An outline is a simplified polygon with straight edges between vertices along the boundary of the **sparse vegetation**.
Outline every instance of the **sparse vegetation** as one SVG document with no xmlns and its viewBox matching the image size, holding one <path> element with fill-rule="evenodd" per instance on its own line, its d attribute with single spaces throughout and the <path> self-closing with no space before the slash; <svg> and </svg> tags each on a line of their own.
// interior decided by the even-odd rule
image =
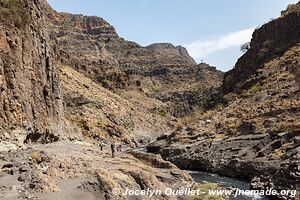
<svg viewBox="0 0 300 200">
<path fill-rule="evenodd" d="M 149 112 L 158 114 L 162 116 L 166 116 L 168 112 L 167 108 L 163 107 L 153 107 L 155 108 L 151 108 L 150 107 Z"/>
<path fill-rule="evenodd" d="M 244 53 L 246 53 L 250 48 L 250 42 L 248 42 L 246 43 L 242 45 L 241 44 L 240 50 Z"/>
<path fill-rule="evenodd" d="M 0 22 L 6 25 L 11 25 L 19 27 L 21 27 L 31 22 L 31 18 L 27 11 L 25 9 L 20 3 L 18 0 L 0 0 Z"/>
<path fill-rule="evenodd" d="M 71 21 L 67 19 L 65 19 L 62 24 L 62 29 L 66 30 L 70 28 L 71 24 Z"/>
<path fill-rule="evenodd" d="M 274 51 L 275 56 L 276 55 L 280 55 L 282 52 L 283 51 L 279 48 L 276 48 Z"/>
<path fill-rule="evenodd" d="M 289 14 L 290 13 L 294 12 L 299 11 L 299 6 L 298 6 L 295 4 L 290 4 L 288 5 L 286 10 L 281 11 L 281 16 L 283 17 Z"/>
<path fill-rule="evenodd" d="M 250 88 L 250 92 L 253 93 L 255 93 L 261 90 L 261 85 L 259 82 L 257 83 Z"/>
</svg>

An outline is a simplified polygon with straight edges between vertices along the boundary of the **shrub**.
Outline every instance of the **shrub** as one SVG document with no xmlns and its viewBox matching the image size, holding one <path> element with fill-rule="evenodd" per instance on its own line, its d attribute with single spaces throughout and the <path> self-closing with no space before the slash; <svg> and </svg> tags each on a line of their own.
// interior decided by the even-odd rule
<svg viewBox="0 0 300 200">
<path fill-rule="evenodd" d="M 72 21 L 68 20 L 65 19 L 62 24 L 62 29 L 66 30 L 70 28 L 71 26 L 71 22 Z"/>
<path fill-rule="evenodd" d="M 167 116 L 168 112 L 167 108 L 163 107 L 152 107 L 154 108 L 150 108 L 149 111 L 150 112 L 154 114 L 158 114 L 164 117 L 165 116 Z"/>
<path fill-rule="evenodd" d="M 268 79 L 270 76 L 270 74 L 266 73 L 264 73 L 260 75 L 260 78 L 263 79 Z"/>
<path fill-rule="evenodd" d="M 107 89 L 109 89 L 111 85 L 111 81 L 104 79 L 106 80 L 102 80 L 101 82 L 102 86 L 103 87 Z"/>
<path fill-rule="evenodd" d="M 42 160 L 42 156 L 40 152 L 36 151 L 35 151 L 31 153 L 30 158 L 37 163 L 40 163 Z"/>
<path fill-rule="evenodd" d="M 183 125 L 179 123 L 177 124 L 176 125 L 176 131 L 180 131 L 183 130 Z"/>
<path fill-rule="evenodd" d="M 282 52 L 283 51 L 279 48 L 276 48 L 274 51 L 275 56 L 276 55 L 280 55 Z"/>
<path fill-rule="evenodd" d="M 251 87 L 250 90 L 251 93 L 255 93 L 261 90 L 261 86 L 260 83 L 257 83 Z"/>
<path fill-rule="evenodd" d="M 31 22 L 31 18 L 30 16 L 24 7 L 22 6 L 18 0 L 0 0 L 0 21 L 2 24 L 9 25 L 13 25 L 19 27 L 21 27 Z"/>
<path fill-rule="evenodd" d="M 244 53 L 246 53 L 250 48 L 250 42 L 248 42 L 246 43 L 242 45 L 241 44 L 240 50 Z"/>
</svg>

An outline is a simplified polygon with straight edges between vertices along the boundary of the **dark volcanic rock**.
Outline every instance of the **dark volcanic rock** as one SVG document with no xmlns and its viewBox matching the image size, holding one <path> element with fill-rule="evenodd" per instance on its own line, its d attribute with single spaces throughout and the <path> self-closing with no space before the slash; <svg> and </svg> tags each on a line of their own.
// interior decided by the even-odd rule
<svg viewBox="0 0 300 200">
<path fill-rule="evenodd" d="M 223 85 L 223 92 L 239 91 L 243 89 L 244 81 L 252 75 L 254 75 L 259 68 L 265 63 L 269 61 L 275 57 L 282 55 L 286 50 L 300 42 L 300 22 L 299 18 L 300 8 L 300 2 L 294 7 L 298 7 L 298 9 L 294 9 L 287 13 L 284 17 L 280 17 L 270 22 L 255 30 L 250 46 L 251 48 L 239 59 L 234 68 L 225 74 Z"/>
<path fill-rule="evenodd" d="M 159 153 L 162 157 L 178 166 L 179 168 L 183 169 L 203 171 L 207 171 L 227 176 L 245 179 L 252 180 L 252 185 L 254 189 L 268 189 L 270 185 L 275 189 L 281 190 L 284 189 L 290 189 L 299 190 L 300 186 L 299 171 L 300 164 L 299 160 L 288 160 L 283 161 L 274 157 L 269 157 L 272 151 L 281 147 L 280 141 L 285 139 L 277 136 L 275 137 L 263 134 L 255 136 L 250 135 L 246 135 L 238 137 L 211 141 L 211 139 L 206 137 L 200 137 L 197 142 L 192 142 L 189 144 L 183 144 L 180 142 L 175 142 L 175 138 L 165 141 L 165 143 L 161 140 L 151 144 L 146 148 L 154 153 Z M 266 151 L 265 154 L 260 155 L 261 151 Z M 257 179 L 261 180 L 258 183 Z M 183 139 L 181 134 L 181 139 Z"/>
</svg>

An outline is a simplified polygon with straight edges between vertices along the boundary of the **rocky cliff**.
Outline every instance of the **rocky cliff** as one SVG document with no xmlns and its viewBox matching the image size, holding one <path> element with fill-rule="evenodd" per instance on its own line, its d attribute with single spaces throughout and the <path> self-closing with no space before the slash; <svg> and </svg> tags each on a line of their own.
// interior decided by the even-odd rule
<svg viewBox="0 0 300 200">
<path fill-rule="evenodd" d="M 132 42 L 126 42 L 117 35 L 113 27 L 100 18 L 54 12 L 44 0 L 0 0 L 0 152 L 0 199 L 128 199 L 123 196 L 114 194 L 114 187 L 122 192 L 129 188 L 140 190 L 145 188 L 162 189 L 169 188 L 178 189 L 183 186 L 189 187 L 193 185 L 191 177 L 171 163 L 164 161 L 161 157 L 143 152 L 130 151 L 130 147 L 147 141 L 149 135 L 154 137 L 162 131 L 171 130 L 173 117 L 161 111 L 166 105 L 162 102 L 153 98 L 149 98 L 137 88 L 130 93 L 129 100 L 113 91 L 113 89 L 123 89 L 130 81 L 123 69 L 119 67 L 120 60 L 115 58 L 112 53 L 115 45 L 120 45 L 120 50 L 115 52 L 121 59 L 128 46 L 136 46 L 139 50 L 144 48 Z M 109 144 L 117 141 L 123 145 L 123 152 L 116 153 L 116 158 L 112 158 Z M 117 40 L 110 48 L 110 52 L 100 46 L 112 41 Z M 99 149 L 99 140 L 105 141 L 106 145 L 103 151 Z M 80 138 L 90 142 L 77 141 L 77 133 L 81 133 Z M 157 196 L 153 199 L 166 199 L 166 197 Z M 72 127 L 69 131 L 69 120 Z M 177 199 L 177 197 L 171 197 L 167 199 Z M 139 98 L 145 100 L 139 103 Z"/>
<path fill-rule="evenodd" d="M 75 199 L 83 196 L 89 199 L 118 199 L 122 197 L 113 195 L 113 187 L 123 191 L 128 187 L 135 189 L 151 188 L 156 189 L 189 187 L 192 181 L 190 176 L 178 170 L 175 166 L 155 155 L 128 149 L 134 146 L 147 143 L 162 133 L 168 133 L 158 138 L 156 142 L 148 146 L 149 151 L 159 153 L 166 159 L 185 169 L 204 170 L 235 177 L 249 179 L 254 189 L 288 189 L 299 190 L 300 168 L 300 132 L 300 102 L 299 89 L 300 83 L 299 3 L 291 7 L 278 18 L 256 30 L 253 37 L 249 51 L 239 59 L 234 69 L 226 74 L 222 85 L 223 73 L 204 63 L 196 64 L 183 47 L 176 47 L 167 43 L 155 44 L 144 47 L 119 37 L 114 28 L 104 20 L 98 17 L 87 16 L 56 12 L 43 0 L 1 0 L 0 19 L 0 149 L 0 181 L 0 198 L 26 199 L 34 197 L 38 199 L 64 199 L 75 194 Z M 126 146 L 126 151 L 117 153 L 117 157 L 112 159 L 107 146 L 101 152 L 98 147 L 99 140 L 109 143 L 118 141 Z M 79 132 L 86 142 L 76 140 L 51 143 L 46 145 L 30 144 L 24 146 L 23 142 L 53 142 L 63 138 L 68 132 L 67 119 L 73 128 L 71 132 L 73 137 Z M 224 100 L 212 110 L 205 110 L 216 95 Z M 17 139 L 21 148 L 12 145 Z M 166 199 L 159 195 L 156 199 Z M 278 196 L 272 198 L 288 198 Z"/>
<path fill-rule="evenodd" d="M 252 75 L 254 76 L 259 68 L 263 67 L 264 64 L 273 59 L 280 56 L 290 48 L 296 45 L 300 42 L 300 37 L 299 39 L 300 31 L 300 23 L 299 19 L 300 11 L 298 8 L 300 3 L 299 2 L 292 7 L 294 8 L 284 12 L 284 16 L 280 17 L 265 24 L 261 27 L 255 30 L 253 37 L 250 44 L 250 48 L 238 61 L 233 69 L 226 73 L 224 79 L 223 88 L 224 92 L 239 91 L 250 88 L 252 83 L 244 82 Z"/>
<path fill-rule="evenodd" d="M 155 137 L 164 132 L 168 132 L 175 128 L 176 122 L 175 117 L 181 117 L 189 114 L 200 108 L 203 100 L 203 93 L 207 88 L 220 86 L 223 73 L 206 64 L 196 65 L 195 61 L 189 56 L 185 48 L 164 43 L 151 45 L 143 47 L 133 42 L 127 41 L 120 37 L 112 26 L 101 18 L 57 12 L 47 6 L 47 15 L 48 31 L 51 37 L 52 45 L 57 51 L 57 64 L 62 66 L 61 76 L 63 80 L 63 89 L 66 108 L 66 116 L 78 129 L 83 131 L 84 135 L 88 135 L 97 138 L 105 138 L 116 137 L 128 141 L 128 135 L 133 134 L 137 140 L 146 136 Z M 87 84 L 89 82 L 94 84 Z"/>
<path fill-rule="evenodd" d="M 160 153 L 163 157 L 184 169 L 203 170 L 236 177 L 245 178 L 251 181 L 252 188 L 257 189 L 290 189 L 299 191 L 300 169 L 300 128 L 299 124 L 300 118 L 299 72 L 300 66 L 300 28 L 299 24 L 300 20 L 299 10 L 300 4 L 292 5 L 293 10 L 285 12 L 283 16 L 268 23 L 255 31 L 249 51 L 239 59 L 234 69 L 226 73 L 219 97 L 223 98 L 227 104 L 220 104 L 207 112 L 189 119 L 189 123 L 171 134 L 160 137 L 157 142 L 149 146 L 149 151 Z M 272 196 L 272 199 L 296 199 L 289 196 L 279 196 Z"/>
<path fill-rule="evenodd" d="M 0 28 L 0 125 L 0 131 L 4 133 L 7 131 L 13 135 L 19 133 L 22 135 L 27 135 L 26 141 L 40 141 L 45 142 L 53 141 L 58 139 L 57 135 L 63 133 L 63 116 L 64 116 L 62 95 L 61 92 L 58 72 L 56 67 L 53 63 L 54 55 L 46 28 L 45 21 L 45 13 L 42 7 L 45 2 L 37 1 L 1 1 L 1 14 L 12 21 L 2 21 Z"/>
<path fill-rule="evenodd" d="M 192 65 L 192 66 L 197 64 L 196 63 L 192 57 L 190 56 L 185 48 L 181 46 L 175 46 L 169 43 L 155 43 L 150 45 L 145 47 L 145 48 L 150 49 L 164 55 L 168 57 L 174 57 L 176 60 L 176 57 L 181 57 L 185 59 L 186 63 Z"/>
</svg>

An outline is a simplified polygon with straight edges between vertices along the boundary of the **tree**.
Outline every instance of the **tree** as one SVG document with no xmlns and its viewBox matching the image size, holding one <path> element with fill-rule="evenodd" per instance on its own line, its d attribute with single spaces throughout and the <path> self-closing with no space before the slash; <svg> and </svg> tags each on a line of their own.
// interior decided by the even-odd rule
<svg viewBox="0 0 300 200">
<path fill-rule="evenodd" d="M 240 50 L 244 53 L 246 53 L 250 48 L 250 42 L 248 42 L 246 43 L 242 45 L 241 44 Z"/>
</svg>

